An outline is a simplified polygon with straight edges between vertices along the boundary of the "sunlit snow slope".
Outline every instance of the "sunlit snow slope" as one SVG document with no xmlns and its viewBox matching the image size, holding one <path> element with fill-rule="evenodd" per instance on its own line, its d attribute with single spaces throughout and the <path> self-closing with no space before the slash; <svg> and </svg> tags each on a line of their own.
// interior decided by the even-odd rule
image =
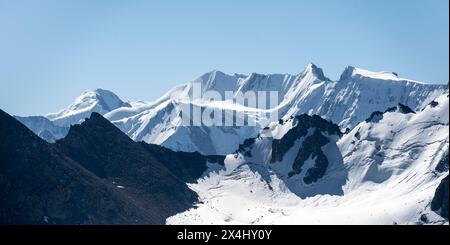
<svg viewBox="0 0 450 245">
<path fill-rule="evenodd" d="M 310 63 L 302 72 L 296 75 L 284 74 L 272 74 L 228 75 L 219 71 L 209 72 L 192 81 L 174 88 L 156 101 L 125 103 L 110 91 L 100 90 L 88 91 L 78 98 L 67 109 L 46 116 L 55 126 L 64 127 L 79 123 L 93 112 L 97 112 L 103 115 L 134 140 L 165 146 L 177 151 L 200 152 L 207 155 L 232 153 L 246 138 L 255 137 L 267 123 L 261 121 L 261 113 L 277 111 L 279 117 L 285 119 L 299 114 L 318 115 L 339 125 L 341 129 L 352 128 L 369 116 L 371 112 L 394 106 L 400 102 L 417 111 L 446 89 L 446 85 L 432 85 L 401 78 L 391 72 L 374 72 L 352 67 L 347 67 L 338 81 L 332 81 L 324 75 L 322 69 Z M 181 123 L 180 108 L 187 105 L 207 110 L 216 108 L 223 109 L 240 117 L 250 116 L 251 120 L 255 122 L 255 126 L 246 126 L 228 127 L 203 125 L 194 127 L 187 127 Z M 191 98 L 195 93 L 195 84 L 201 84 L 200 97 L 209 91 L 217 91 L 224 97 L 226 91 L 230 91 L 236 101 L 236 96 L 248 92 L 274 91 L 279 94 L 274 106 L 267 105 L 268 110 L 258 109 L 251 105 L 235 103 L 229 100 L 223 100 L 213 103 Z M 21 120 L 40 136 L 44 132 L 60 132 L 53 129 L 47 130 L 44 125 L 29 121 Z M 61 134 L 56 134 L 53 138 L 61 138 Z"/>
<path fill-rule="evenodd" d="M 416 112 L 401 104 L 390 108 L 383 112 L 376 112 L 342 136 L 324 121 L 308 118 L 304 116 L 288 119 L 261 132 L 259 137 L 246 141 L 235 154 L 228 155 L 223 168 L 213 165 L 198 182 L 189 186 L 201 196 L 198 207 L 171 217 L 167 220 L 167 224 L 422 224 L 448 224 L 448 220 L 430 210 L 430 203 L 442 178 L 448 175 L 448 166 L 443 170 L 437 167 L 442 158 L 448 157 L 449 115 L 448 91 Z M 312 183 L 305 178 L 309 170 L 318 166 L 321 151 L 328 161 L 325 173 Z M 323 142 L 308 141 L 308 136 L 317 133 L 327 140 Z M 280 140 L 290 147 L 283 149 L 276 145 Z M 305 157 L 299 156 L 305 147 L 310 148 Z M 296 171 L 300 162 L 301 171 Z"/>
</svg>

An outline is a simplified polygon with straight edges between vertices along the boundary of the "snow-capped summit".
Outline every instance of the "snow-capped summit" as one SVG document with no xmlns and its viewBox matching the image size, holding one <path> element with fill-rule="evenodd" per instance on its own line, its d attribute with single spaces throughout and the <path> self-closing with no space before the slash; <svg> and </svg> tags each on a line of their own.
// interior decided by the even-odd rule
<svg viewBox="0 0 450 245">
<path fill-rule="evenodd" d="M 285 117 L 296 115 L 303 113 L 319 115 L 338 124 L 342 128 L 351 128 L 367 118 L 374 111 L 383 111 L 387 108 L 394 106 L 400 103 L 409 107 L 414 110 L 421 108 L 446 90 L 447 85 L 426 84 L 407 79 L 399 78 L 396 73 L 388 72 L 374 72 L 349 66 L 344 71 L 338 81 L 320 82 L 307 83 L 305 87 L 292 93 Z"/>
<path fill-rule="evenodd" d="M 331 80 L 325 76 L 322 68 L 317 67 L 315 64 L 311 63 L 309 63 L 306 68 L 303 74 L 307 74 L 309 73 L 313 74 L 316 78 L 322 81 L 326 81 Z"/>
<path fill-rule="evenodd" d="M 367 69 L 357 68 L 352 66 L 348 66 L 341 75 L 340 80 L 340 81 L 353 80 L 379 80 L 394 81 L 398 81 L 411 82 L 420 83 L 420 82 L 409 79 L 399 77 L 397 73 L 396 72 L 384 71 L 380 71 L 378 72 L 366 70 Z"/>
<path fill-rule="evenodd" d="M 57 125 L 62 126 L 67 126 L 78 123 L 85 118 L 90 116 L 91 112 L 96 112 L 102 114 L 106 113 L 121 107 L 130 107 L 130 104 L 121 100 L 117 95 L 110 91 L 102 89 L 97 89 L 93 90 L 89 90 L 85 91 L 82 95 L 76 98 L 74 102 L 67 107 L 67 108 L 55 113 L 48 114 L 46 117 Z"/>
</svg>

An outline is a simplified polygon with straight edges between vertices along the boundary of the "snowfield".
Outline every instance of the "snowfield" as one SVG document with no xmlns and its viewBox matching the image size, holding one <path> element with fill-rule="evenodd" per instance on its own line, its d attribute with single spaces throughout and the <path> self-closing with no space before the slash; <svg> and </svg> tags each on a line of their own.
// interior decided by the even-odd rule
<svg viewBox="0 0 450 245">
<path fill-rule="evenodd" d="M 436 165 L 448 150 L 449 105 L 447 92 L 436 99 L 437 106 L 428 105 L 416 113 L 403 113 L 398 107 L 384 113 L 381 119 L 360 123 L 336 143 L 343 158 L 344 168 L 333 167 L 328 169 L 326 175 L 316 183 L 304 185 L 299 178 L 295 179 L 297 185 L 293 189 L 290 180 L 278 174 L 284 170 L 274 168 L 267 160 L 271 152 L 270 144 L 264 144 L 268 139 L 259 140 L 252 153 L 259 153 L 259 162 L 250 164 L 244 156 L 227 155 L 224 168 L 212 163 L 209 171 L 195 183 L 189 185 L 200 197 L 200 201 L 196 208 L 176 215 L 167 219 L 167 224 L 418 224 L 422 223 L 433 224 L 448 224 L 448 220 L 444 219 L 429 208 L 436 189 L 442 178 L 448 175 L 448 170 L 444 173 L 435 172 Z M 288 152 L 280 168 L 291 168 L 288 163 L 293 161 Z M 341 174 L 345 177 L 344 184 L 340 187 L 336 177 Z M 277 139 L 283 130 L 277 129 Z M 338 187 L 342 192 L 337 191 L 333 187 Z M 425 215 L 426 221 L 421 220 Z"/>
</svg>

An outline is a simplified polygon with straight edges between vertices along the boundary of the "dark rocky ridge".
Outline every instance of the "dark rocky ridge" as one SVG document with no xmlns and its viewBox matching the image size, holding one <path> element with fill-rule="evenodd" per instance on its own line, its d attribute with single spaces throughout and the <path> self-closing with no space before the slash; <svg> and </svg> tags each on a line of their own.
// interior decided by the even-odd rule
<svg viewBox="0 0 450 245">
<path fill-rule="evenodd" d="M 386 109 L 385 112 L 377 111 L 372 112 L 372 114 L 364 121 L 367 123 L 371 122 L 376 123 L 383 119 L 384 113 L 385 113 L 388 112 L 397 112 L 404 114 L 415 113 L 411 108 L 407 106 L 400 103 L 397 106 Z"/>
<path fill-rule="evenodd" d="M 134 141 L 98 113 L 92 113 L 91 117 L 79 125 L 75 125 L 71 127 L 67 136 L 55 143 L 59 149 L 86 168 L 102 178 L 117 186 L 122 186 L 118 190 L 133 198 L 136 202 L 155 212 L 160 218 L 159 223 L 164 223 L 167 217 L 190 208 L 197 199 L 197 194 L 188 188 L 184 181 L 192 179 L 188 176 L 198 176 L 206 170 L 206 160 L 198 156 L 191 159 L 202 161 L 191 170 L 183 170 L 177 171 L 178 175 L 169 170 L 167 166 L 161 161 L 162 158 L 172 156 L 171 161 L 175 165 L 171 169 L 182 168 L 191 164 L 183 159 L 174 160 L 175 156 L 172 151 L 154 150 L 159 147 L 146 147 Z M 190 173 L 186 178 L 181 175 L 186 172 Z"/>
<path fill-rule="evenodd" d="M 294 144 L 296 140 L 307 135 L 308 129 L 313 128 L 329 135 L 337 135 L 341 137 L 342 133 L 339 128 L 339 127 L 331 122 L 324 119 L 319 116 L 315 115 L 310 116 L 306 114 L 302 114 L 293 118 L 295 127 L 290 130 L 280 139 L 274 139 L 272 143 L 272 151 L 271 162 L 273 163 L 278 161 L 282 161 L 284 156 L 287 152 Z"/>
<path fill-rule="evenodd" d="M 376 111 L 372 113 L 365 121 L 367 123 L 371 122 L 376 123 L 383 119 L 383 115 L 384 113 L 380 111 Z"/>
<path fill-rule="evenodd" d="M 314 133 L 306 138 L 303 143 L 294 161 L 292 168 L 293 170 L 288 174 L 291 176 L 301 173 L 302 168 L 306 161 L 310 158 L 314 160 L 315 162 L 314 166 L 308 169 L 305 176 L 303 180 L 306 184 L 310 184 L 317 181 L 319 179 L 324 175 L 329 164 L 328 160 L 321 148 L 323 146 L 329 143 L 328 137 L 323 136 L 321 132 L 317 129 L 315 129 Z"/>
<path fill-rule="evenodd" d="M 403 114 L 415 113 L 411 108 L 403 104 L 399 103 L 397 104 L 399 105 L 392 107 L 388 108 L 385 112 L 395 112 L 397 111 Z"/>
<path fill-rule="evenodd" d="M 441 216 L 447 218 L 448 220 L 449 216 L 449 176 L 447 175 L 441 182 L 436 190 L 435 195 L 431 203 L 431 210 L 438 212 L 439 211 Z"/>
<path fill-rule="evenodd" d="M 159 146 L 148 145 L 144 143 L 136 143 L 96 112 L 81 125 L 72 126 L 67 137 L 54 144 L 50 144 L 41 139 L 15 119 L 0 110 L 0 193 L 0 224 L 164 224 L 167 217 L 190 208 L 197 199 L 197 195 L 186 186 L 185 182 L 194 180 L 206 170 L 206 161 L 223 163 L 223 157 L 217 156 L 206 157 L 196 153 L 177 153 Z"/>
<path fill-rule="evenodd" d="M 158 223 L 159 219 L 125 195 L 117 191 L 115 187 L 99 178 L 62 153 L 54 146 L 41 139 L 14 118 L 0 110 L 0 171 L 0 224 L 147 224 Z"/>
<path fill-rule="evenodd" d="M 307 169 L 303 180 L 307 185 L 317 181 L 324 176 L 329 164 L 327 157 L 324 153 L 321 148 L 330 142 L 327 136 L 334 135 L 340 137 L 343 135 L 338 126 L 330 121 L 328 121 L 316 115 L 311 115 L 303 114 L 298 116 L 292 117 L 285 121 L 281 119 L 277 122 L 280 126 L 291 120 L 294 126 L 280 139 L 273 139 L 272 144 L 271 163 L 282 161 L 285 155 L 294 145 L 296 141 L 304 137 L 306 137 L 302 143 L 297 154 L 292 166 L 292 171 L 288 173 L 288 177 L 291 177 L 302 172 L 302 168 L 307 160 L 311 158 L 314 162 L 314 166 Z M 252 158 L 252 148 L 257 138 L 250 138 L 244 141 L 239 147 L 236 153 L 241 153 L 246 157 Z M 308 134 L 310 130 L 313 130 L 311 135 Z M 267 127 L 263 130 L 268 130 L 271 128 Z"/>
<path fill-rule="evenodd" d="M 449 170 L 449 152 L 447 151 L 443 156 L 442 158 L 437 165 L 435 169 L 437 171 L 441 173 L 445 172 L 445 171 Z"/>
<path fill-rule="evenodd" d="M 206 168 L 206 162 L 215 163 L 220 165 L 224 165 L 225 156 L 216 155 L 212 156 L 204 156 L 197 152 L 189 153 L 191 152 L 175 152 L 167 148 L 162 147 L 157 145 L 149 144 L 143 142 L 138 143 L 143 147 L 156 158 L 160 162 L 177 176 L 184 182 L 192 183 L 196 181 L 205 172 Z"/>
<path fill-rule="evenodd" d="M 329 139 L 323 134 L 330 135 L 342 136 L 342 133 L 337 125 L 320 117 L 315 115 L 311 116 L 304 114 L 292 118 L 294 127 L 291 129 L 279 140 L 275 139 L 272 142 L 272 152 L 271 161 L 272 163 L 283 160 L 284 155 L 288 152 L 290 148 L 294 146 L 296 140 L 306 137 L 302 143 L 293 163 L 292 171 L 288 173 L 288 178 L 300 173 L 303 171 L 303 167 L 306 161 L 311 158 L 314 162 L 314 166 L 306 170 L 306 173 L 303 179 L 304 183 L 309 184 L 317 181 L 324 176 L 329 164 L 328 160 L 321 148 L 322 147 L 329 143 Z M 308 130 L 315 130 L 312 134 L 308 136 Z"/>
</svg>

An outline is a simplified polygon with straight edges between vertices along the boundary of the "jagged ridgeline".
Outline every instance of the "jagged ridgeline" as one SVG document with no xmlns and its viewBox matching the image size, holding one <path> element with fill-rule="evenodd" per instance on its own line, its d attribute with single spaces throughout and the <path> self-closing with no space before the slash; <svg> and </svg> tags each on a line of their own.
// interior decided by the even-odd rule
<svg viewBox="0 0 450 245">
<path fill-rule="evenodd" d="M 258 135 L 258 137 L 245 140 L 239 147 L 238 153 L 242 154 L 247 162 L 260 162 L 261 152 L 270 152 L 270 158 L 269 165 L 287 165 L 291 166 L 289 172 L 285 174 L 289 177 L 300 174 L 306 167 L 303 179 L 304 184 L 310 184 L 317 181 L 324 176 L 329 165 L 329 160 L 327 155 L 323 148 L 327 144 L 336 144 L 336 140 L 343 135 L 337 125 L 316 115 L 310 116 L 306 114 L 293 117 L 284 120 L 280 120 L 275 124 L 263 129 L 262 133 Z M 285 156 L 294 149 L 294 158 L 285 159 Z M 269 146 L 269 149 L 261 149 L 260 145 Z M 309 161 L 314 163 L 310 166 L 304 166 Z M 332 161 L 339 157 L 334 156 Z"/>
<path fill-rule="evenodd" d="M 208 91 L 215 91 L 223 96 L 227 90 L 233 94 L 252 92 L 276 92 L 278 96 L 275 107 L 278 111 L 278 116 L 283 120 L 300 114 L 317 115 L 338 125 L 341 129 L 352 128 L 370 116 L 373 111 L 383 111 L 400 103 L 416 111 L 420 110 L 438 95 L 447 89 L 447 85 L 437 85 L 422 83 L 400 77 L 394 72 L 374 72 L 348 66 L 337 81 L 327 78 L 322 69 L 311 63 L 303 71 L 296 74 L 260 74 L 254 73 L 247 75 L 236 74 L 229 75 L 219 71 L 211 71 L 190 82 L 177 86 L 156 101 L 148 102 L 141 101 L 125 102 L 112 92 L 101 89 L 86 91 L 70 105 L 59 112 L 46 115 L 47 121 L 43 123 L 43 118 L 33 117 L 19 117 L 17 118 L 37 134 L 50 142 L 64 137 L 70 125 L 80 123 L 93 112 L 99 112 L 135 141 L 143 141 L 164 146 L 176 151 L 193 152 L 197 151 L 205 155 L 223 155 L 233 153 L 245 139 L 254 138 L 266 125 L 227 127 L 214 126 L 210 127 L 187 127 L 182 124 L 179 116 L 180 108 L 178 101 L 187 99 L 194 94 L 198 84 L 201 88 L 198 94 L 203 95 Z M 243 113 L 243 106 L 234 104 L 223 98 L 214 106 Z M 189 105 L 199 107 L 202 111 L 212 109 L 208 103 L 199 104 L 190 100 Z M 249 112 L 255 108 L 248 108 Z"/>
</svg>

